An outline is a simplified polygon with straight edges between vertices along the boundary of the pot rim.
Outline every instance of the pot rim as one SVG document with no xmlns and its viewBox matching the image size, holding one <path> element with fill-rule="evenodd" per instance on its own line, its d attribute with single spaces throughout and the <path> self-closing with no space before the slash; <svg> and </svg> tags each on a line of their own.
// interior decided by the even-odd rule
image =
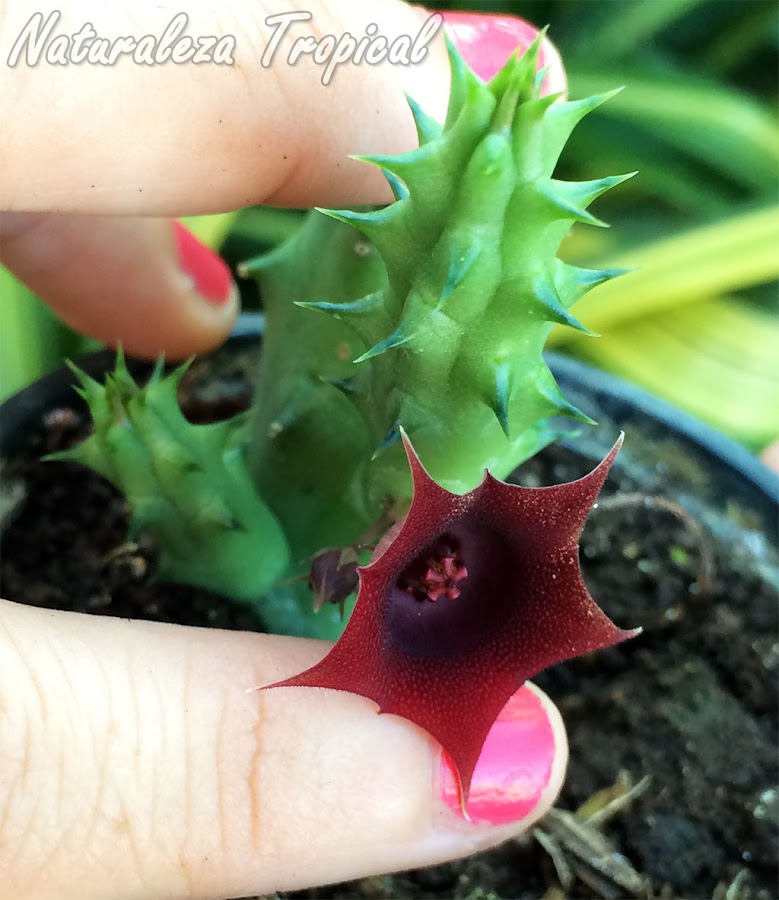
<svg viewBox="0 0 779 900">
<path fill-rule="evenodd" d="M 650 392 L 619 377 L 573 358 L 556 353 L 546 353 L 545 357 L 555 377 L 561 377 L 580 388 L 601 397 L 607 397 L 630 406 L 679 435 L 713 458 L 738 472 L 756 488 L 779 504 L 779 476 L 770 469 L 755 455 L 744 446 L 691 414 Z"/>
</svg>

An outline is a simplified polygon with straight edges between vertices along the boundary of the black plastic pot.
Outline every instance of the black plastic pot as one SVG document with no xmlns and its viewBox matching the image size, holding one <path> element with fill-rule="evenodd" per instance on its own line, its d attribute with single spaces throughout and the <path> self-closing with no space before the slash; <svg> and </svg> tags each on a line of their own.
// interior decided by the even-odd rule
<svg viewBox="0 0 779 900">
<path fill-rule="evenodd" d="M 779 477 L 744 447 L 694 417 L 638 387 L 576 360 L 549 354 L 548 361 L 566 397 L 600 424 L 598 429 L 583 428 L 578 438 L 570 444 L 594 459 L 601 458 L 608 447 L 608 423 L 627 433 L 619 465 L 632 470 L 641 478 L 645 490 L 673 487 L 675 499 L 699 513 L 706 504 L 726 514 L 740 508 L 775 545 L 779 539 Z M 633 430 L 642 431 L 642 448 L 631 447 L 630 435 Z M 710 514 L 705 524 L 714 524 Z"/>
</svg>

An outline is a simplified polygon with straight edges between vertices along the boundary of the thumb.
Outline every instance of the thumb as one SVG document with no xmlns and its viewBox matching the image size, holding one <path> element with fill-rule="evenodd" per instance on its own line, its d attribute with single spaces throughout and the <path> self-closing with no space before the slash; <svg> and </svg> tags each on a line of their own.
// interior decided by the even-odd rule
<svg viewBox="0 0 779 900">
<path fill-rule="evenodd" d="M 396 0 L 372 0 L 371 4 L 337 0 L 316 4 L 315 13 L 297 11 L 292 0 L 227 0 L 219 5 L 193 5 L 173 18 L 167 3 L 108 4 L 95 0 L 64 0 L 61 12 L 33 14 L 23 4 L 0 4 L 0 58 L 9 63 L 0 69 L 0 106 L 6 137 L 0 144 L 0 195 L 5 210 L 50 210 L 115 214 L 179 215 L 235 209 L 255 203 L 295 206 L 372 204 L 393 199 L 379 170 L 348 158 L 350 154 L 395 153 L 416 147 L 415 131 L 404 94 L 410 94 L 429 115 L 443 121 L 449 89 L 449 68 L 440 28 L 441 16 Z M 528 47 L 538 32 L 516 17 L 445 13 L 451 35 L 479 75 L 490 78 L 514 49 Z M 150 64 L 120 52 L 114 65 L 76 63 L 77 37 L 88 26 L 96 36 L 89 50 L 121 50 L 118 35 L 131 42 L 148 41 Z M 227 48 L 226 58 L 210 50 L 212 61 L 156 64 L 154 56 L 210 37 Z M 538 60 L 547 70 L 545 91 L 565 90 L 565 73 L 555 48 L 545 38 Z"/>
<path fill-rule="evenodd" d="M 106 4 L 98 0 L 65 0 L 54 19 L 17 4 L 0 4 L 0 60 L 0 109 L 6 138 L 0 144 L 0 195 L 5 210 L 48 210 L 117 214 L 181 215 L 235 209 L 259 202 L 308 207 L 314 194 L 319 204 L 389 201 L 391 196 L 378 169 L 348 159 L 348 154 L 403 151 L 415 147 L 415 130 L 403 93 L 407 90 L 432 115 L 443 117 L 450 81 L 441 34 L 422 35 L 418 64 L 380 60 L 380 50 L 403 38 L 409 46 L 431 13 L 395 0 L 374 0 L 368 5 L 342 0 L 316 4 L 314 13 L 298 13 L 292 0 L 227 0 L 220 4 L 191 4 L 175 17 L 167 3 Z M 149 40 L 151 65 L 124 53 L 112 65 L 76 63 L 76 36 L 88 25 L 107 48 L 118 49 L 117 36 Z M 209 36 L 226 41 L 224 60 L 206 62 L 154 63 L 168 46 Z M 366 38 L 366 60 L 357 65 L 346 61 L 326 78 L 327 54 L 338 40 Z M 186 28 L 173 43 L 174 20 Z M 375 37 L 376 58 L 367 54 L 370 37 Z"/>
<path fill-rule="evenodd" d="M 560 787 L 567 747 L 558 715 L 547 699 L 528 686 L 519 690 L 489 737 L 474 779 L 470 823 L 459 816 L 452 779 L 433 740 L 405 719 L 377 715 L 373 703 L 340 692 L 297 688 L 259 692 L 246 689 L 282 679 L 315 663 L 327 649 L 319 642 L 110 619 L 36 609 L 0 602 L 0 898 L 210 898 L 255 895 L 435 863 L 494 845 L 524 829 L 548 808 Z"/>
<path fill-rule="evenodd" d="M 155 359 L 162 353 L 169 359 L 179 359 L 217 347 L 229 335 L 238 311 L 238 293 L 226 263 L 179 223 L 157 218 L 93 216 L 21 212 L 0 214 L 0 260 L 73 329 L 112 346 L 121 345 L 130 356 Z"/>
</svg>

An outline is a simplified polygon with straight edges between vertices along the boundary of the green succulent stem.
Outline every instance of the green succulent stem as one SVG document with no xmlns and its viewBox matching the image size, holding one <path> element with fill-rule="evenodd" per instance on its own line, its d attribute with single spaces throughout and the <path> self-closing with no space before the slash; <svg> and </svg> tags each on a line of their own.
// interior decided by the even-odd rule
<svg viewBox="0 0 779 900">
<path fill-rule="evenodd" d="M 125 493 L 131 509 L 130 537 L 143 531 L 153 535 L 159 551 L 156 574 L 159 579 L 197 585 L 243 601 L 257 601 L 287 570 L 289 555 L 287 543 L 279 524 L 254 489 L 245 461 L 246 416 L 206 425 L 193 425 L 186 420 L 177 402 L 177 387 L 187 367 L 183 365 L 165 377 L 159 364 L 147 384 L 140 388 L 128 371 L 120 351 L 114 372 L 101 384 L 71 366 L 81 385 L 78 391 L 88 405 L 94 421 L 94 434 L 76 447 L 48 458 L 76 462 L 89 466 Z"/>
<path fill-rule="evenodd" d="M 353 545 L 380 516 L 400 517 L 411 500 L 412 480 L 398 437 L 404 428 L 431 477 L 454 494 L 471 491 L 487 469 L 498 478 L 562 434 L 559 416 L 590 421 L 563 397 L 541 354 L 549 332 L 556 324 L 589 333 L 569 310 L 578 298 L 621 271 L 580 269 L 557 259 L 559 244 L 573 224 L 604 225 L 587 207 L 628 175 L 571 183 L 554 178 L 558 158 L 577 123 L 611 95 L 570 102 L 540 95 L 541 76 L 536 72 L 539 41 L 521 57 L 513 57 L 488 84 L 476 77 L 450 43 L 452 90 L 445 122 L 439 126 L 409 98 L 420 146 L 402 155 L 361 157 L 382 170 L 396 198 L 386 209 L 311 211 L 300 230 L 281 247 L 244 265 L 242 273 L 257 277 L 266 315 L 266 330 L 254 405 L 248 416 L 204 427 L 187 424 L 175 399 L 182 370 L 138 389 L 121 361 L 104 387 L 80 374 L 82 390 L 95 418 L 95 435 L 67 456 L 94 467 L 126 492 L 133 511 L 133 528 L 150 530 L 160 542 L 160 577 L 199 584 L 245 600 L 266 594 L 263 612 L 271 629 L 335 638 L 342 625 L 331 604 L 312 619 L 310 595 L 301 578 L 318 550 Z"/>
<path fill-rule="evenodd" d="M 314 210 L 307 216 L 299 232 L 276 251 L 245 264 L 244 270 L 258 278 L 266 317 L 266 324 L 257 388 L 250 421 L 252 438 L 248 458 L 254 482 L 281 522 L 291 545 L 293 561 L 305 566 L 320 547 L 348 544 L 376 518 L 360 479 L 372 451 L 368 425 L 350 397 L 356 372 L 352 360 L 366 349 L 357 331 L 337 313 L 325 318 L 306 307 L 358 299 L 367 308 L 371 301 L 364 295 L 387 282 L 384 265 L 374 246 L 355 230 Z"/>
<path fill-rule="evenodd" d="M 455 494 L 473 490 L 487 468 L 499 478 L 563 433 L 558 416 L 589 421 L 563 397 L 541 355 L 548 333 L 557 324 L 590 333 L 569 311 L 574 301 L 622 271 L 578 269 L 556 258 L 560 242 L 574 223 L 604 226 L 587 208 L 595 199 L 630 175 L 587 182 L 567 182 L 554 178 L 556 163 L 575 125 L 611 94 L 573 102 L 540 95 L 536 44 L 521 57 L 515 57 L 487 84 L 476 77 L 450 43 L 452 91 L 445 123 L 437 126 L 411 99 L 408 103 L 417 126 L 419 148 L 401 155 L 359 157 L 382 169 L 397 199 L 388 208 L 369 210 L 324 210 L 312 213 L 299 235 L 254 267 L 269 319 L 253 423 L 252 472 L 289 536 L 294 559 L 349 542 L 385 507 L 401 508 L 410 501 L 411 485 L 407 464 L 397 439 L 403 426 L 432 477 Z"/>
</svg>

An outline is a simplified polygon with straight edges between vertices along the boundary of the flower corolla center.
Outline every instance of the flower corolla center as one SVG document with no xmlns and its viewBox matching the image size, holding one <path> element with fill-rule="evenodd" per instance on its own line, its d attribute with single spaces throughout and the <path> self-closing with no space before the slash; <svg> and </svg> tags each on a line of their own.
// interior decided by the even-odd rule
<svg viewBox="0 0 779 900">
<path fill-rule="evenodd" d="M 459 583 L 468 577 L 468 571 L 462 560 L 459 549 L 441 541 L 430 553 L 425 555 L 423 562 L 417 561 L 403 579 L 402 589 L 409 595 L 421 602 L 426 601 L 436 602 L 442 597 L 451 600 L 457 599 L 462 592 Z"/>
</svg>

